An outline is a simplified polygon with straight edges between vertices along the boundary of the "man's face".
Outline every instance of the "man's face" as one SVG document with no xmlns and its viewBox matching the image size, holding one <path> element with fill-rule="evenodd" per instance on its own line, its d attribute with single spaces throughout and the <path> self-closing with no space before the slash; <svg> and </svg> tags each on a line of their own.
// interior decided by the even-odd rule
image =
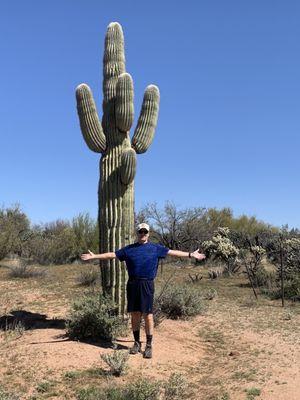
<svg viewBox="0 0 300 400">
<path fill-rule="evenodd" d="M 149 236 L 149 232 L 147 230 L 143 228 L 144 229 L 140 229 L 137 233 L 139 243 L 144 243 L 148 241 Z"/>
</svg>

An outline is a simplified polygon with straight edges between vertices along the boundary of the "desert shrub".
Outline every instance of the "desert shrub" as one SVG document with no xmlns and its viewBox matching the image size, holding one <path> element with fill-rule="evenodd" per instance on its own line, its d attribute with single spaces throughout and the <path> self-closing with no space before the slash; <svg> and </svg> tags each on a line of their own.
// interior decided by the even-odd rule
<svg viewBox="0 0 300 400">
<path fill-rule="evenodd" d="M 257 270 L 255 274 L 255 282 L 258 287 L 262 287 L 269 288 L 273 286 L 276 280 L 276 273 L 273 271 L 267 271 L 264 267 L 260 266 Z"/>
<path fill-rule="evenodd" d="M 168 318 L 175 319 L 182 318 L 186 318 L 200 314 L 204 311 L 204 305 L 203 298 L 200 292 L 196 288 L 189 286 L 180 286 L 174 285 L 166 288 L 159 296 L 155 298 L 154 309 L 158 309 Z"/>
<path fill-rule="evenodd" d="M 85 252 L 89 249 L 93 252 L 97 252 L 99 244 L 99 235 L 98 222 L 92 219 L 88 213 L 80 213 L 79 215 L 73 218 L 71 225 L 73 231 L 75 235 L 76 247 L 78 254 Z"/>
<path fill-rule="evenodd" d="M 161 386 L 160 382 L 147 379 L 139 379 L 126 387 L 124 390 L 124 400 L 160 400 Z"/>
<path fill-rule="evenodd" d="M 126 385 L 114 386 L 110 386 L 104 389 L 93 387 L 84 388 L 79 391 L 76 398 L 79 400 L 172 400 L 176 400 L 183 399 L 188 397 L 188 391 L 187 383 L 182 374 L 172 373 L 168 381 L 165 382 L 144 378 L 139 379 L 132 383 Z"/>
<path fill-rule="evenodd" d="M 28 265 L 25 261 L 20 260 L 19 264 L 15 266 L 10 267 L 9 276 L 11 278 L 20 278 L 24 279 L 29 278 L 38 278 L 45 277 L 46 273 L 46 271 L 42 269 L 33 268 L 29 266 Z"/>
<path fill-rule="evenodd" d="M 88 269 L 83 271 L 82 271 L 76 279 L 77 284 L 81 286 L 91 286 L 96 284 L 99 277 L 98 275 L 99 275 L 98 271 L 97 271 L 93 269 Z"/>
<path fill-rule="evenodd" d="M 113 339 L 118 335 L 124 332 L 125 328 L 125 324 L 117 314 L 117 311 L 110 298 L 101 295 L 84 296 L 73 303 L 67 323 L 67 335 L 72 339 L 76 339 L 80 340 L 87 339 L 100 340 L 98 339 L 111 340 Z"/>
<path fill-rule="evenodd" d="M 284 293 L 285 291 L 285 296 L 288 300 L 289 299 L 300 301 L 300 274 L 295 275 L 293 276 L 285 282 Z"/>
<path fill-rule="evenodd" d="M 126 351 L 122 351 L 114 350 L 114 352 L 110 354 L 102 354 L 101 357 L 105 363 L 109 366 L 110 370 L 110 373 L 115 376 L 119 376 L 125 374 L 128 368 L 128 363 L 129 353 Z"/>
<path fill-rule="evenodd" d="M 285 299 L 289 299 L 295 301 L 300 301 L 300 275 L 294 275 L 294 276 L 288 279 L 284 282 L 284 297 Z M 281 290 L 280 283 L 278 280 L 275 285 L 263 289 L 263 293 L 265 294 L 272 299 L 277 299 L 281 298 L 282 294 Z"/>
<path fill-rule="evenodd" d="M 9 393 L 5 391 L 0 388 L 0 400 L 20 400 L 20 397 L 16 395 L 12 394 Z"/>
<path fill-rule="evenodd" d="M 261 392 L 261 389 L 254 387 L 246 389 L 245 390 L 245 391 L 247 395 L 247 400 L 253 400 L 256 398 L 254 397 L 260 396 Z"/>
<path fill-rule="evenodd" d="M 110 386 L 104 390 L 94 387 L 85 388 L 80 390 L 77 395 L 77 400 L 160 400 L 161 386 L 159 382 L 146 379 L 140 379 L 128 385 L 120 386 Z"/>
<path fill-rule="evenodd" d="M 76 397 L 76 399 L 81 400 L 106 400 L 107 398 L 104 392 L 102 391 L 104 390 L 97 387 L 91 386 L 92 387 L 83 388 L 78 391 Z M 116 396 L 116 400 L 121 400 L 121 396 L 119 399 Z"/>
<path fill-rule="evenodd" d="M 205 290 L 202 295 L 203 299 L 208 300 L 212 300 L 217 297 L 218 294 L 216 289 L 212 288 Z"/>
<path fill-rule="evenodd" d="M 179 400 L 184 398 L 188 395 L 187 391 L 188 387 L 188 384 L 186 380 L 181 374 L 177 373 L 172 373 L 170 377 L 167 382 L 164 383 L 164 399 L 167 400 Z"/>
<path fill-rule="evenodd" d="M 57 264 L 63 264 L 73 262 L 78 256 L 78 252 L 76 248 L 76 237 L 68 222 L 58 220 L 44 226 L 38 226 L 34 227 L 32 236 L 30 240 L 31 256 L 34 261 L 42 265 Z"/>
<path fill-rule="evenodd" d="M 12 253 L 19 255 L 22 255 L 22 251 L 23 245 L 26 241 L 30 232 L 30 222 L 26 215 L 21 211 L 19 205 L 8 208 L 1 208 L 0 211 L 0 260 Z"/>
</svg>

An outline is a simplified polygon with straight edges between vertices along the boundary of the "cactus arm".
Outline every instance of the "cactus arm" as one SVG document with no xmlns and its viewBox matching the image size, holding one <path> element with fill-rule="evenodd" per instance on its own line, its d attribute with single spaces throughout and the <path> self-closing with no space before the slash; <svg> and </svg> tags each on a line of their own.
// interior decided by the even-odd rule
<svg viewBox="0 0 300 400">
<path fill-rule="evenodd" d="M 157 122 L 159 106 L 160 95 L 159 94 L 159 89 L 154 85 L 149 85 L 146 89 L 144 96 L 142 107 L 137 126 L 134 133 L 132 140 L 132 145 L 137 153 L 144 153 L 149 147 L 152 142 L 154 135 Z"/>
<path fill-rule="evenodd" d="M 134 95 L 133 88 L 133 82 L 131 77 L 128 73 L 124 73 L 119 76 L 117 83 L 116 90 L 116 99 L 115 108 L 116 122 L 117 126 L 120 131 L 125 133 L 130 130 L 133 122 L 134 116 L 134 108 L 133 99 Z"/>
<path fill-rule="evenodd" d="M 121 157 L 121 163 L 120 167 L 121 179 L 122 183 L 126 185 L 130 184 L 133 180 L 136 172 L 136 153 L 132 148 L 122 152 Z"/>
<path fill-rule="evenodd" d="M 95 152 L 100 153 L 104 152 L 106 147 L 106 139 L 102 129 L 101 123 L 100 123 L 97 112 L 96 107 L 91 90 L 86 84 L 81 84 L 76 88 L 77 109 L 79 117 L 81 129 L 84 138 L 88 146 L 91 150 Z"/>
</svg>

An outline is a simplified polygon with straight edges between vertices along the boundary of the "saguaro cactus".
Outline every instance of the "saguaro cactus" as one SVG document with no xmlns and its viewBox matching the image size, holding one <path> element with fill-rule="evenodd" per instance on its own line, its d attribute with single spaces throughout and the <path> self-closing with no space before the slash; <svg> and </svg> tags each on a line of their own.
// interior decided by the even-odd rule
<svg viewBox="0 0 300 400">
<path fill-rule="evenodd" d="M 82 134 L 89 148 L 93 151 L 102 154 L 100 162 L 100 177 L 98 193 L 99 201 L 100 253 L 109 252 L 122 247 L 134 241 L 134 178 L 136 170 L 136 153 L 144 153 L 149 147 L 153 139 L 158 116 L 159 102 L 159 89 L 153 85 L 149 85 L 145 91 L 141 110 L 137 125 L 131 141 L 129 133 L 134 117 L 133 90 L 133 82 L 131 76 L 125 72 L 124 39 L 121 25 L 113 21 L 108 27 L 105 39 L 105 46 L 103 62 L 103 113 L 102 124 L 99 120 L 91 89 L 85 84 L 80 84 L 76 89 L 77 107 Z M 110 294 L 118 307 L 120 314 L 125 314 L 126 304 L 126 282 L 127 274 L 125 266 L 116 260 L 101 261 L 102 286 L 105 293 Z"/>
</svg>

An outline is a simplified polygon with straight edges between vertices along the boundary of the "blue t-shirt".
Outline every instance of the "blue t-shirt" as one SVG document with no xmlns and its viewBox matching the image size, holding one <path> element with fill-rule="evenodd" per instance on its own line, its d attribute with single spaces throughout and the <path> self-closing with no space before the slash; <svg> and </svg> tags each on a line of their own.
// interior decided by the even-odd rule
<svg viewBox="0 0 300 400">
<path fill-rule="evenodd" d="M 137 243 L 132 244 L 124 247 L 120 249 L 115 252 L 117 258 L 121 261 L 125 261 L 128 271 L 129 277 L 138 277 L 143 278 L 154 279 L 157 273 L 158 266 L 158 262 L 160 258 L 165 258 L 169 250 L 169 249 L 164 246 L 154 243 L 148 242 L 143 244 Z"/>
</svg>

